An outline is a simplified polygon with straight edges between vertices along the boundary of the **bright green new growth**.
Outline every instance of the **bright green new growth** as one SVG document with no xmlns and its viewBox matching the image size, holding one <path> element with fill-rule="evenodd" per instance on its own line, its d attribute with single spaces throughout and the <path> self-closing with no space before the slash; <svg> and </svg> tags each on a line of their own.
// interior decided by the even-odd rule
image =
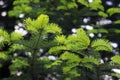
<svg viewBox="0 0 120 80">
<path fill-rule="evenodd" d="M 86 34 L 82 28 L 78 29 L 76 34 L 74 35 L 70 35 L 67 37 L 63 36 L 65 35 L 56 36 L 55 40 L 57 41 L 60 46 L 58 46 L 54 47 L 49 50 L 50 53 L 53 53 L 57 51 L 58 53 L 59 49 L 61 52 L 61 50 L 65 50 L 66 48 L 66 50 L 77 51 L 85 50 L 85 49 L 89 48 L 90 44 L 90 40 L 88 36 Z M 108 51 L 112 51 L 112 48 L 108 41 L 104 39 L 98 39 L 94 41 L 92 42 L 91 43 L 91 47 L 94 49 L 92 50 L 98 51 L 103 50 Z"/>
<path fill-rule="evenodd" d="M 42 30 L 46 33 L 51 33 L 60 34 L 61 32 L 61 30 L 57 24 L 53 23 L 49 24 L 49 17 L 46 15 L 42 14 L 39 16 L 38 17 L 36 20 L 32 20 L 29 18 L 25 20 L 26 27 L 26 31 L 27 30 L 31 32 L 37 33 L 41 30 Z"/>
<path fill-rule="evenodd" d="M 97 51 L 103 50 L 108 51 L 112 51 L 112 48 L 110 44 L 107 40 L 102 39 L 98 39 L 94 41 L 93 41 L 91 45 L 92 45 L 92 49 L 93 48 Z"/>
<path fill-rule="evenodd" d="M 111 59 L 112 61 L 119 64 L 120 66 L 120 56 L 116 55 L 117 56 L 113 56 Z"/>
<path fill-rule="evenodd" d="M 3 46 L 4 46 L 4 44 L 9 42 L 10 40 L 10 38 L 8 34 L 5 30 L 0 29 L 0 45 Z"/>
</svg>

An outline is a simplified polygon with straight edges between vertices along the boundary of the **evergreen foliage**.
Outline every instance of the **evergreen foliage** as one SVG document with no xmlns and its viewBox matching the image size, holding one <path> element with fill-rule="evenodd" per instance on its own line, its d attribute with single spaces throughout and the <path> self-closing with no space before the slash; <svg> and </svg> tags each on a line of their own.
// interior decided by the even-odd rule
<svg viewBox="0 0 120 80">
<path fill-rule="evenodd" d="M 112 72 L 111 69 L 116 68 L 120 68 L 120 55 L 115 56 L 117 55 L 111 57 L 111 61 L 104 61 L 104 63 L 99 62 L 102 58 L 102 54 L 108 53 L 108 54 L 113 51 L 111 46 L 109 40 L 101 38 L 94 39 L 94 40 L 88 37 L 88 34 L 93 33 L 101 33 L 108 34 L 109 30 L 102 28 L 99 27 L 102 25 L 98 24 L 97 25 L 91 24 L 96 27 L 95 28 L 97 27 L 97 29 L 90 30 L 86 32 L 83 28 L 77 28 L 77 29 L 76 33 L 72 34 L 68 34 L 66 35 L 62 33 L 62 29 L 58 24 L 54 23 L 50 23 L 49 17 L 50 15 L 51 21 L 52 22 L 56 22 L 63 25 L 63 27 L 68 28 L 69 28 L 69 24 L 76 25 L 80 25 L 82 22 L 79 20 L 83 17 L 92 16 L 97 16 L 105 18 L 112 16 L 117 13 L 120 13 L 120 12 L 119 8 L 110 8 L 106 10 L 105 10 L 101 0 L 94 0 L 93 2 L 89 2 L 86 0 L 14 0 L 13 4 L 14 8 L 10 11 L 9 12 L 9 16 L 13 16 L 17 17 L 21 14 L 25 14 L 24 25 L 25 23 L 25 30 L 27 31 L 27 35 L 23 35 L 17 32 L 8 32 L 4 29 L 0 29 L 0 68 L 5 66 L 3 65 L 8 61 L 10 61 L 10 65 L 8 66 L 10 71 L 10 76 L 3 79 L 1 80 L 55 80 L 53 79 L 60 80 L 103 80 L 103 76 L 106 75 L 114 76 L 119 78 L 120 76 L 119 74 L 115 73 Z M 120 30 L 116 29 L 112 29 L 113 32 L 119 34 Z M 113 22 L 116 24 L 120 24 L 120 20 L 117 20 Z M 52 3 L 54 5 L 49 5 Z M 71 18 L 71 21 L 68 20 Z M 80 8 L 78 7 L 83 6 Z M 44 15 L 47 14 L 49 15 Z M 28 17 L 30 18 L 25 18 Z"/>
<path fill-rule="evenodd" d="M 92 41 L 91 42 L 85 31 L 81 28 L 77 29 L 77 30 L 76 34 L 72 35 L 65 36 L 62 32 L 61 28 L 56 24 L 54 23 L 49 23 L 49 17 L 46 15 L 42 14 L 36 19 L 27 18 L 24 22 L 26 27 L 25 28 L 28 32 L 28 34 L 32 34 L 31 35 L 29 39 L 25 39 L 24 36 L 19 33 L 15 32 L 11 32 L 10 34 L 6 31 L 2 29 L 0 31 L 2 39 L 1 44 L 1 48 L 3 48 L 7 41 L 8 47 L 8 49 L 7 50 L 3 50 L 0 54 L 0 60 L 5 61 L 10 59 L 12 64 L 9 67 L 11 75 L 10 78 L 6 78 L 3 80 L 12 79 L 18 79 L 23 80 L 23 77 L 28 80 L 33 80 L 37 80 L 45 78 L 44 76 L 48 76 L 50 74 L 52 79 L 53 77 L 57 78 L 55 79 L 72 80 L 72 79 L 79 80 L 80 77 L 82 79 L 85 75 L 84 70 L 86 69 L 89 71 L 93 71 L 91 72 L 96 73 L 96 67 L 99 67 L 100 63 L 100 56 L 99 58 L 94 55 L 97 55 L 96 52 L 100 55 L 98 52 L 99 51 L 111 51 L 112 49 L 108 41 L 103 39 L 99 39 Z M 48 53 L 56 58 L 54 61 L 50 59 L 49 58 L 49 57 L 44 58 L 44 56 L 42 59 L 42 53 L 38 51 L 41 49 L 41 48 L 49 52 Z M 93 53 L 89 53 L 88 55 L 88 52 L 90 52 L 93 51 Z M 53 75 L 53 74 L 57 76 L 56 77 L 54 76 Z M 84 75 L 82 74 L 83 72 L 84 74 Z M 2 61 L 1 64 L 2 66 Z"/>
<path fill-rule="evenodd" d="M 99 39 L 92 42 L 92 48 L 93 48 L 97 51 L 104 50 L 108 51 L 112 51 L 112 47 L 110 46 L 108 41 L 103 39 Z"/>
<path fill-rule="evenodd" d="M 85 68 L 91 71 L 97 75 L 98 75 L 96 71 L 96 67 L 101 67 L 100 62 L 99 62 L 101 58 L 100 55 L 101 54 L 97 52 L 100 51 L 110 51 L 111 53 L 112 49 L 112 48 L 108 41 L 104 39 L 98 39 L 93 41 L 92 40 L 90 45 L 90 41 L 90 40 L 88 36 L 86 34 L 82 28 L 81 28 L 79 29 L 78 29 L 76 34 L 72 35 L 70 35 L 66 37 L 64 35 L 60 35 L 56 36 L 55 41 L 57 41 L 58 45 L 54 47 L 50 48 L 49 53 L 57 56 L 57 57 L 61 56 L 56 61 L 51 64 L 51 67 L 56 66 L 60 66 L 61 64 L 63 75 L 65 80 L 69 78 L 71 80 L 74 78 L 74 79 L 78 77 L 82 79 L 83 75 L 81 75 L 81 70 L 85 69 Z M 92 51 L 92 53 L 84 52 L 87 50 L 90 52 Z M 97 78 L 93 77 L 96 79 L 102 79 L 97 76 Z M 73 71 L 75 72 L 70 72 Z M 75 79 L 78 80 L 80 79 Z M 99 76 L 101 76 L 100 74 Z M 98 55 L 100 56 L 97 56 Z M 70 76 L 71 75 L 73 76 Z"/>
<path fill-rule="evenodd" d="M 43 55 L 42 54 L 39 50 L 40 49 L 48 50 L 50 47 L 56 44 L 54 40 L 53 41 L 54 37 L 51 38 L 51 40 L 47 38 L 49 37 L 61 34 L 61 29 L 57 24 L 53 23 L 49 23 L 49 17 L 46 15 L 42 14 L 35 20 L 33 20 L 29 18 L 25 20 L 25 23 L 26 29 L 28 32 L 28 34 L 32 34 L 31 35 L 29 39 L 25 39 L 23 35 L 17 32 L 11 32 L 10 34 L 6 31 L 2 29 L 0 29 L 0 36 L 1 38 L 0 47 L 2 51 L 0 54 L 1 66 L 2 67 L 3 62 L 1 61 L 5 61 L 10 60 L 12 64 L 9 67 L 11 74 L 11 77 L 9 78 L 8 79 L 14 79 L 15 76 L 16 78 L 15 80 L 16 80 L 18 75 L 19 71 L 22 73 L 20 80 L 24 80 L 23 79 L 22 77 L 27 77 L 29 74 L 30 79 L 26 79 L 29 80 L 37 80 L 40 78 L 37 76 L 41 75 L 40 76 L 44 73 L 40 70 L 41 71 L 37 71 L 43 67 L 43 68 L 45 67 L 39 65 L 44 65 L 44 60 L 45 59 L 39 58 Z M 6 50 L 3 49 L 7 43 L 8 47 L 8 49 Z M 51 61 L 49 60 L 45 62 L 45 63 Z M 48 74 L 46 73 L 45 73 L 46 75 Z M 13 75 L 13 78 L 10 78 L 12 77 Z M 42 79 L 41 76 L 40 79 Z M 5 79 L 6 80 L 7 80 L 7 78 Z"/>
</svg>

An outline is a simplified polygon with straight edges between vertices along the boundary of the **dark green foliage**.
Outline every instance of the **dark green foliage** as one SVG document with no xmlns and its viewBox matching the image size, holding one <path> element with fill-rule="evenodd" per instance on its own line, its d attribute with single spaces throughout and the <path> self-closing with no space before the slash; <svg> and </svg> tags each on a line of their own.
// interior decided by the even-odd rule
<svg viewBox="0 0 120 80">
<path fill-rule="evenodd" d="M 97 16 L 97 11 L 91 11 L 93 10 L 97 10 L 100 8 L 98 7 L 92 7 L 98 5 L 103 6 L 99 4 L 101 4 L 101 1 L 95 1 L 92 5 L 92 3 L 90 4 L 86 1 L 84 1 L 90 5 L 90 9 L 89 7 L 84 7 L 82 3 L 84 3 L 80 0 L 81 1 L 77 0 L 36 0 L 39 2 L 35 2 L 32 0 L 28 0 L 21 2 L 23 1 L 15 0 L 13 3 L 14 6 L 13 9 L 9 11 L 9 16 L 14 17 L 12 16 L 19 17 L 20 14 L 24 14 L 26 19 L 26 17 L 31 17 L 35 18 L 41 14 L 48 14 L 50 16 L 51 20 L 51 22 L 57 23 L 61 26 L 63 27 L 64 33 L 70 33 L 70 31 L 73 26 L 75 27 L 79 27 L 80 24 L 85 24 L 82 21 L 83 18 L 89 16 Z M 30 9 L 26 11 L 23 9 L 25 9 L 27 8 Z M 24 3 L 24 7 L 23 5 Z"/>
</svg>

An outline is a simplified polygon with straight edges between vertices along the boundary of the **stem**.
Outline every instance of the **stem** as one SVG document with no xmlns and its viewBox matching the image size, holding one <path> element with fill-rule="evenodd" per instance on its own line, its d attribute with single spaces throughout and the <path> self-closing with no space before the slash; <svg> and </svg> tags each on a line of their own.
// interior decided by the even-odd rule
<svg viewBox="0 0 120 80">
<path fill-rule="evenodd" d="M 99 67 L 96 67 L 96 68 L 97 80 L 101 80 L 100 79 Z"/>
<path fill-rule="evenodd" d="M 31 70 L 33 70 L 31 72 L 32 80 L 37 80 L 37 76 L 35 70 L 36 58 L 35 60 L 36 55 L 35 57 L 36 50 L 33 51 L 31 66 Z"/>
<path fill-rule="evenodd" d="M 31 66 L 32 74 L 31 72 L 32 80 L 38 80 L 37 77 L 38 75 L 36 73 L 36 68 L 37 56 L 36 54 L 38 49 L 37 47 L 39 43 L 39 39 L 40 41 L 42 31 L 40 31 L 39 35 L 36 41 L 35 42 L 34 46 L 33 44 L 34 48 L 33 46 L 32 59 Z"/>
</svg>

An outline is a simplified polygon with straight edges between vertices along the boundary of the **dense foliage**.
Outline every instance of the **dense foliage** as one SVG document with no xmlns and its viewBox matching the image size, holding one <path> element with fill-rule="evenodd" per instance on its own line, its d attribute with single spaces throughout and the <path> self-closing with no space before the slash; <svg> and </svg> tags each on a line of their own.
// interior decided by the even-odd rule
<svg viewBox="0 0 120 80">
<path fill-rule="evenodd" d="M 101 19 L 107 19 L 115 15 L 120 13 L 119 7 L 113 7 L 106 9 L 104 7 L 101 0 L 94 0 L 93 2 L 89 2 L 86 0 L 13 0 L 13 9 L 8 12 L 9 16 L 18 18 L 16 23 L 23 22 L 22 29 L 21 26 L 18 30 L 12 31 L 6 30 L 1 28 L 0 31 L 0 79 L 5 80 L 104 80 L 104 75 L 114 76 L 118 78 L 120 77 L 120 74 L 115 73 L 111 70 L 115 68 L 120 68 L 120 55 L 110 55 L 115 49 L 110 45 L 110 41 L 106 39 L 111 35 L 111 32 L 119 35 L 120 30 L 115 28 L 111 29 L 107 29 L 102 27 L 104 23 L 99 22 L 96 18 Z M 88 36 L 92 33 L 97 34 L 102 33 L 103 38 L 94 37 L 96 38 L 94 39 Z M 85 23 L 82 20 L 87 17 L 93 18 L 93 22 L 89 22 Z M 87 30 L 83 25 L 90 25 L 94 27 L 94 29 Z M 120 24 L 119 18 L 113 21 L 112 24 Z M 71 34 L 71 29 L 75 27 L 76 28 L 73 34 Z M 5 74 L 4 70 L 7 71 Z M 84 28 L 80 28 L 80 26 L 83 27 Z M 106 54 L 108 58 L 106 58 Z M 50 21 L 49 19 L 50 16 Z"/>
<path fill-rule="evenodd" d="M 35 20 L 30 19 L 32 18 L 27 18 L 25 21 L 25 29 L 29 32 L 26 34 L 30 34 L 30 38 L 29 36 L 26 40 L 25 36 L 17 32 L 15 32 L 9 33 L 2 29 L 0 31 L 1 35 L 1 39 L 0 43 L 2 50 L 7 44 L 8 48 L 9 49 L 1 51 L 0 55 L 1 61 L 1 66 L 4 61 L 9 60 L 11 61 L 11 65 L 9 67 L 11 75 L 10 78 L 6 78 L 3 80 L 10 80 L 17 79 L 24 80 L 22 79 L 32 80 L 36 80 L 43 79 L 50 74 L 51 78 L 55 77 L 57 79 L 62 79 L 66 80 L 75 79 L 82 79 L 86 78 L 83 76 L 88 76 L 91 80 L 91 76 L 90 74 L 89 76 L 89 72 L 94 73 L 92 76 L 96 76 L 96 78 L 92 77 L 94 79 L 98 78 L 96 79 L 100 80 L 102 76 L 98 73 L 102 70 L 98 70 L 103 66 L 100 63 L 101 55 L 98 51 L 112 51 L 112 48 L 107 40 L 102 39 L 98 39 L 93 41 L 91 41 L 82 28 L 78 29 L 76 34 L 67 36 L 63 35 L 61 29 L 57 24 L 53 23 L 49 23 L 49 17 L 46 15 L 42 14 Z M 49 52 L 47 54 L 46 52 L 46 57 L 42 57 L 42 52 L 40 52 L 40 48 L 45 50 Z M 114 63 L 115 62 L 120 63 L 115 60 L 119 57 L 113 57 L 112 59 Z M 49 55 L 54 56 L 55 60 L 52 60 L 48 57 Z M 111 62 L 107 64 L 109 66 Z"/>
</svg>

